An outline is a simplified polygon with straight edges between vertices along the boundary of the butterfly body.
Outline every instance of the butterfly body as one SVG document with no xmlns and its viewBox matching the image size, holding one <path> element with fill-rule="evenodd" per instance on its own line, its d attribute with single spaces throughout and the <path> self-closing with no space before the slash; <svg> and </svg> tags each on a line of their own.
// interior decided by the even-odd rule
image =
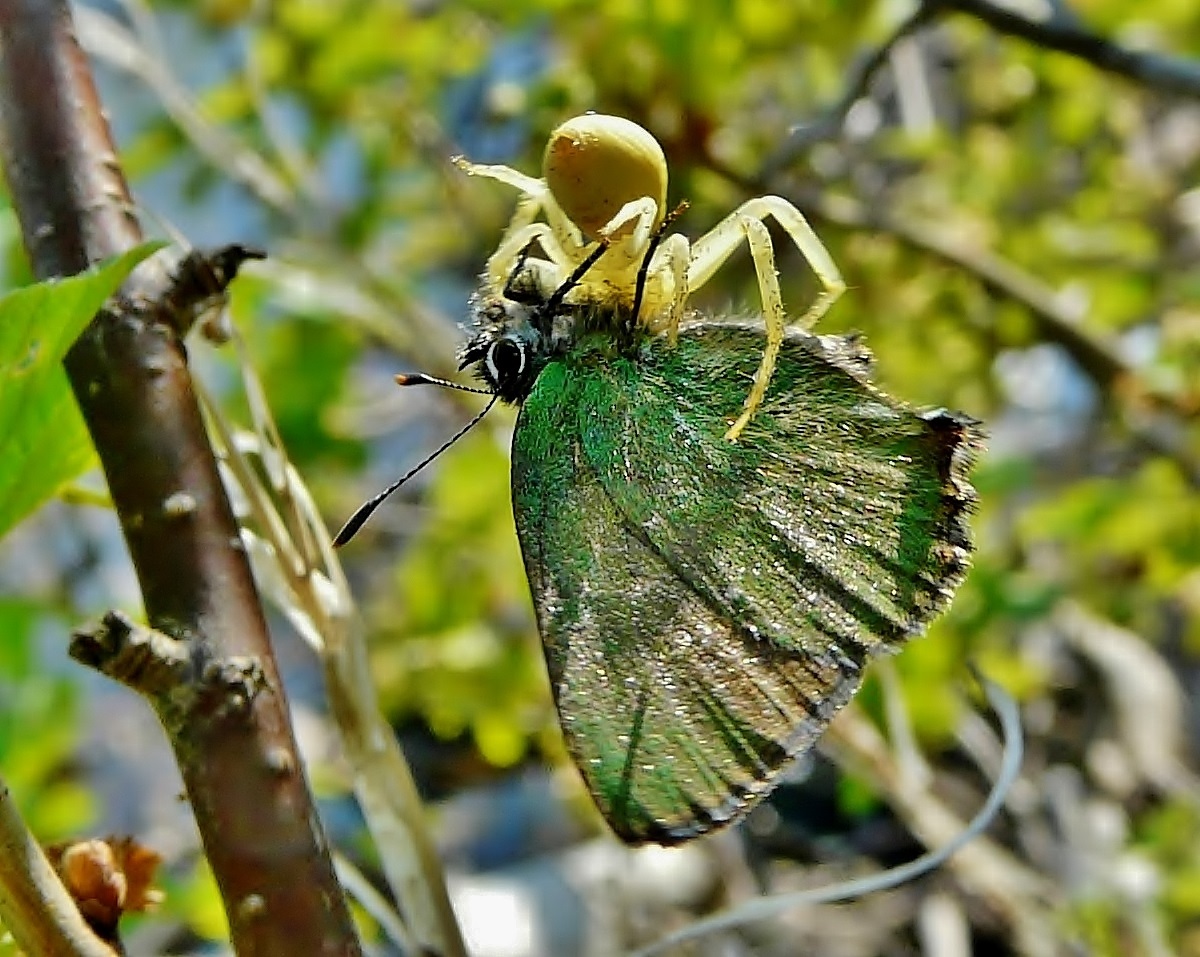
<svg viewBox="0 0 1200 957">
<path fill-rule="evenodd" d="M 737 819 L 767 793 L 791 758 L 809 748 L 859 686 L 868 657 L 905 641 L 943 608 L 966 571 L 971 545 L 964 518 L 974 497 L 965 475 L 977 438 L 971 420 L 944 411 L 920 413 L 882 393 L 867 380 L 870 356 L 858 340 L 788 331 L 764 402 L 735 443 L 725 437 L 759 364 L 766 335 L 762 322 L 696 320 L 683 324 L 675 341 L 629 322 L 620 312 L 559 303 L 550 313 L 535 298 L 524 304 L 492 296 L 476 302 L 474 334 L 460 354 L 501 398 L 521 404 L 511 452 L 513 509 L 556 702 L 570 749 L 602 813 L 617 834 L 631 843 L 683 841 Z"/>
</svg>

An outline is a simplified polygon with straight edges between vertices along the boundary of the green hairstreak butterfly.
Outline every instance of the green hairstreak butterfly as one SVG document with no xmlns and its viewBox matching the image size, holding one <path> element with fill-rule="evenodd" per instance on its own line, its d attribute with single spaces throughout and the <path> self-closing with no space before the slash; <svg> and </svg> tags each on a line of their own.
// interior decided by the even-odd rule
<svg viewBox="0 0 1200 957">
<path fill-rule="evenodd" d="M 766 319 L 720 320 L 682 312 L 691 278 L 687 243 L 675 244 L 643 183 L 631 200 L 619 192 L 593 215 L 600 241 L 588 243 L 543 180 L 514 181 L 527 195 L 473 302 L 470 335 L 459 356 L 496 399 L 520 405 L 512 446 L 512 505 L 561 726 L 575 761 L 607 824 L 626 842 L 678 843 L 738 819 L 769 791 L 792 758 L 808 749 L 859 687 L 870 656 L 899 646 L 945 608 L 967 569 L 972 544 L 965 518 L 975 498 L 966 474 L 980 439 L 972 419 L 944 410 L 920 412 L 874 388 L 869 379 L 870 355 L 860 340 L 782 327 L 773 268 L 759 269 Z M 338 534 L 346 542 L 398 483 L 364 505 Z M 762 253 L 744 212 L 734 221 L 758 262 Z M 532 223 L 530 195 L 547 214 L 547 224 Z M 841 284 L 835 269 L 820 262 L 831 291 Z M 409 375 L 408 383 L 441 381 Z M 533 242 L 547 254 L 530 258 Z"/>
</svg>

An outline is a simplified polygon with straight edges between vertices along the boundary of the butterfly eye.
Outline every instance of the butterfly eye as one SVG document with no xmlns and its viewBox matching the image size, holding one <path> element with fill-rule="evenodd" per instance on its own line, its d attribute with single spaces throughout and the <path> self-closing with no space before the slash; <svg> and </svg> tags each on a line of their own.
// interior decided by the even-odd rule
<svg viewBox="0 0 1200 957">
<path fill-rule="evenodd" d="M 526 363 L 525 347 L 510 339 L 502 338 L 491 343 L 486 356 L 486 364 L 488 371 L 495 382 L 500 383 L 519 376 L 524 371 Z"/>
</svg>

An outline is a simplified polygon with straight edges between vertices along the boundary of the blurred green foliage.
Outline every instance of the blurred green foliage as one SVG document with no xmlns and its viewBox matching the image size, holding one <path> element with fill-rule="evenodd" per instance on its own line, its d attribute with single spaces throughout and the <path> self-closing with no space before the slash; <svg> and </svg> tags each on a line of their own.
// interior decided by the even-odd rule
<svg viewBox="0 0 1200 957">
<path fill-rule="evenodd" d="M 0 599 L 0 736 L 0 753 L 4 780 L 17 800 L 18 807 L 34 832 L 48 843 L 73 836 L 95 818 L 93 795 L 73 771 L 80 737 L 76 724 L 79 696 L 77 687 L 67 676 L 47 673 L 39 647 L 39 628 L 48 624 L 47 608 L 37 602 L 18 598 Z M 62 620 L 51 618 L 61 628 Z"/>
<path fill-rule="evenodd" d="M 516 197 L 495 183 L 468 181 L 446 162 L 454 152 L 536 173 L 548 130 L 589 108 L 629 116 L 662 141 L 673 173 L 670 202 L 691 201 L 679 228 L 695 238 L 748 196 L 748 182 L 797 200 L 827 242 L 850 287 L 821 330 L 865 332 L 883 387 L 916 403 L 961 408 L 989 423 L 995 443 L 977 471 L 979 559 L 950 612 L 896 661 L 917 737 L 935 755 L 952 748 L 964 702 L 962 661 L 973 658 L 1043 717 L 1032 731 L 1030 775 L 1064 762 L 1086 777 L 1094 737 L 1120 737 L 1113 711 L 1047 635 L 1065 598 L 1142 637 L 1194 688 L 1200 623 L 1200 386 L 1200 126 L 1195 103 L 1161 95 L 1067 55 L 1001 36 L 969 17 L 948 16 L 891 59 L 838 132 L 808 146 L 766 183 L 758 176 L 795 126 L 816 120 L 841 94 L 854 61 L 891 33 L 906 10 L 891 1 L 737 0 L 404 4 L 388 0 L 175 1 L 154 7 L 187 44 L 147 47 L 176 64 L 203 120 L 187 133 L 156 103 L 123 118 L 122 156 L 135 185 L 152 184 L 182 230 L 209 203 L 221 214 L 224 240 L 259 240 L 273 258 L 236 285 L 233 318 L 264 382 L 290 454 L 334 526 L 396 473 L 416 463 L 479 406 L 458 394 L 393 394 L 386 372 L 414 369 L 449 375 L 472 281 L 506 225 Z M 508 507 L 507 413 L 496 413 L 400 494 L 343 555 L 369 625 L 375 678 L 390 718 L 470 743 L 497 769 L 561 753 Z M 36 800 L 35 820 L 48 836 L 84 819 L 82 797 L 46 798 L 47 774 L 73 746 L 70 683 L 38 673 L 32 642 L 50 599 L 28 594 L 1 605 L 0 685 L 0 736 L 0 769 Z M 1193 810 L 1159 799 L 1143 781 L 1129 798 L 1088 782 L 1129 816 L 1134 845 L 1164 875 L 1157 911 L 1177 952 L 1197 954 L 1200 839 Z M 1188 0 L 1078 0 L 1072 5 L 1087 26 L 1121 42 L 1183 56 L 1200 51 L 1200 9 Z M 1136 953 L 1119 897 L 1104 887 L 1080 893 L 1061 930 L 1098 953 Z M 950 249 L 978 252 L 1042 286 L 1067 324 L 942 255 L 928 234 Z M 755 309 L 757 291 L 749 256 L 739 253 L 696 300 L 707 311 Z M 785 303 L 798 310 L 815 286 L 795 251 L 778 243 Z M 229 409 L 242 407 L 231 352 L 199 356 Z M 844 807 L 864 815 L 878 804 L 860 780 L 846 779 Z M 1121 361 L 1117 371 L 1092 366 L 1077 340 L 1098 341 Z M 220 934 L 199 891 L 187 906 L 202 937 Z M 861 703 L 882 722 L 881 690 L 869 686 Z"/>
</svg>

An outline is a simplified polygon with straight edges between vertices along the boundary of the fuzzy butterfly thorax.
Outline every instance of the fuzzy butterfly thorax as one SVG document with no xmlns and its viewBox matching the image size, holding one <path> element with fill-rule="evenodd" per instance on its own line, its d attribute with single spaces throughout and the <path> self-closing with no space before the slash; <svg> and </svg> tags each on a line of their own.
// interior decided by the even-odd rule
<svg viewBox="0 0 1200 957">
<path fill-rule="evenodd" d="M 523 283 L 510 283 L 515 299 L 489 292 L 486 287 L 474 296 L 471 303 L 472 320 L 469 337 L 458 353 L 460 370 L 477 363 L 476 374 L 489 390 L 506 403 L 519 405 L 525 400 L 539 375 L 550 361 L 564 357 L 586 339 L 594 339 L 597 346 L 613 356 L 633 356 L 649 334 L 646 328 L 635 323 L 631 311 L 615 305 L 565 301 L 555 304 L 552 298 L 532 279 Z"/>
</svg>

